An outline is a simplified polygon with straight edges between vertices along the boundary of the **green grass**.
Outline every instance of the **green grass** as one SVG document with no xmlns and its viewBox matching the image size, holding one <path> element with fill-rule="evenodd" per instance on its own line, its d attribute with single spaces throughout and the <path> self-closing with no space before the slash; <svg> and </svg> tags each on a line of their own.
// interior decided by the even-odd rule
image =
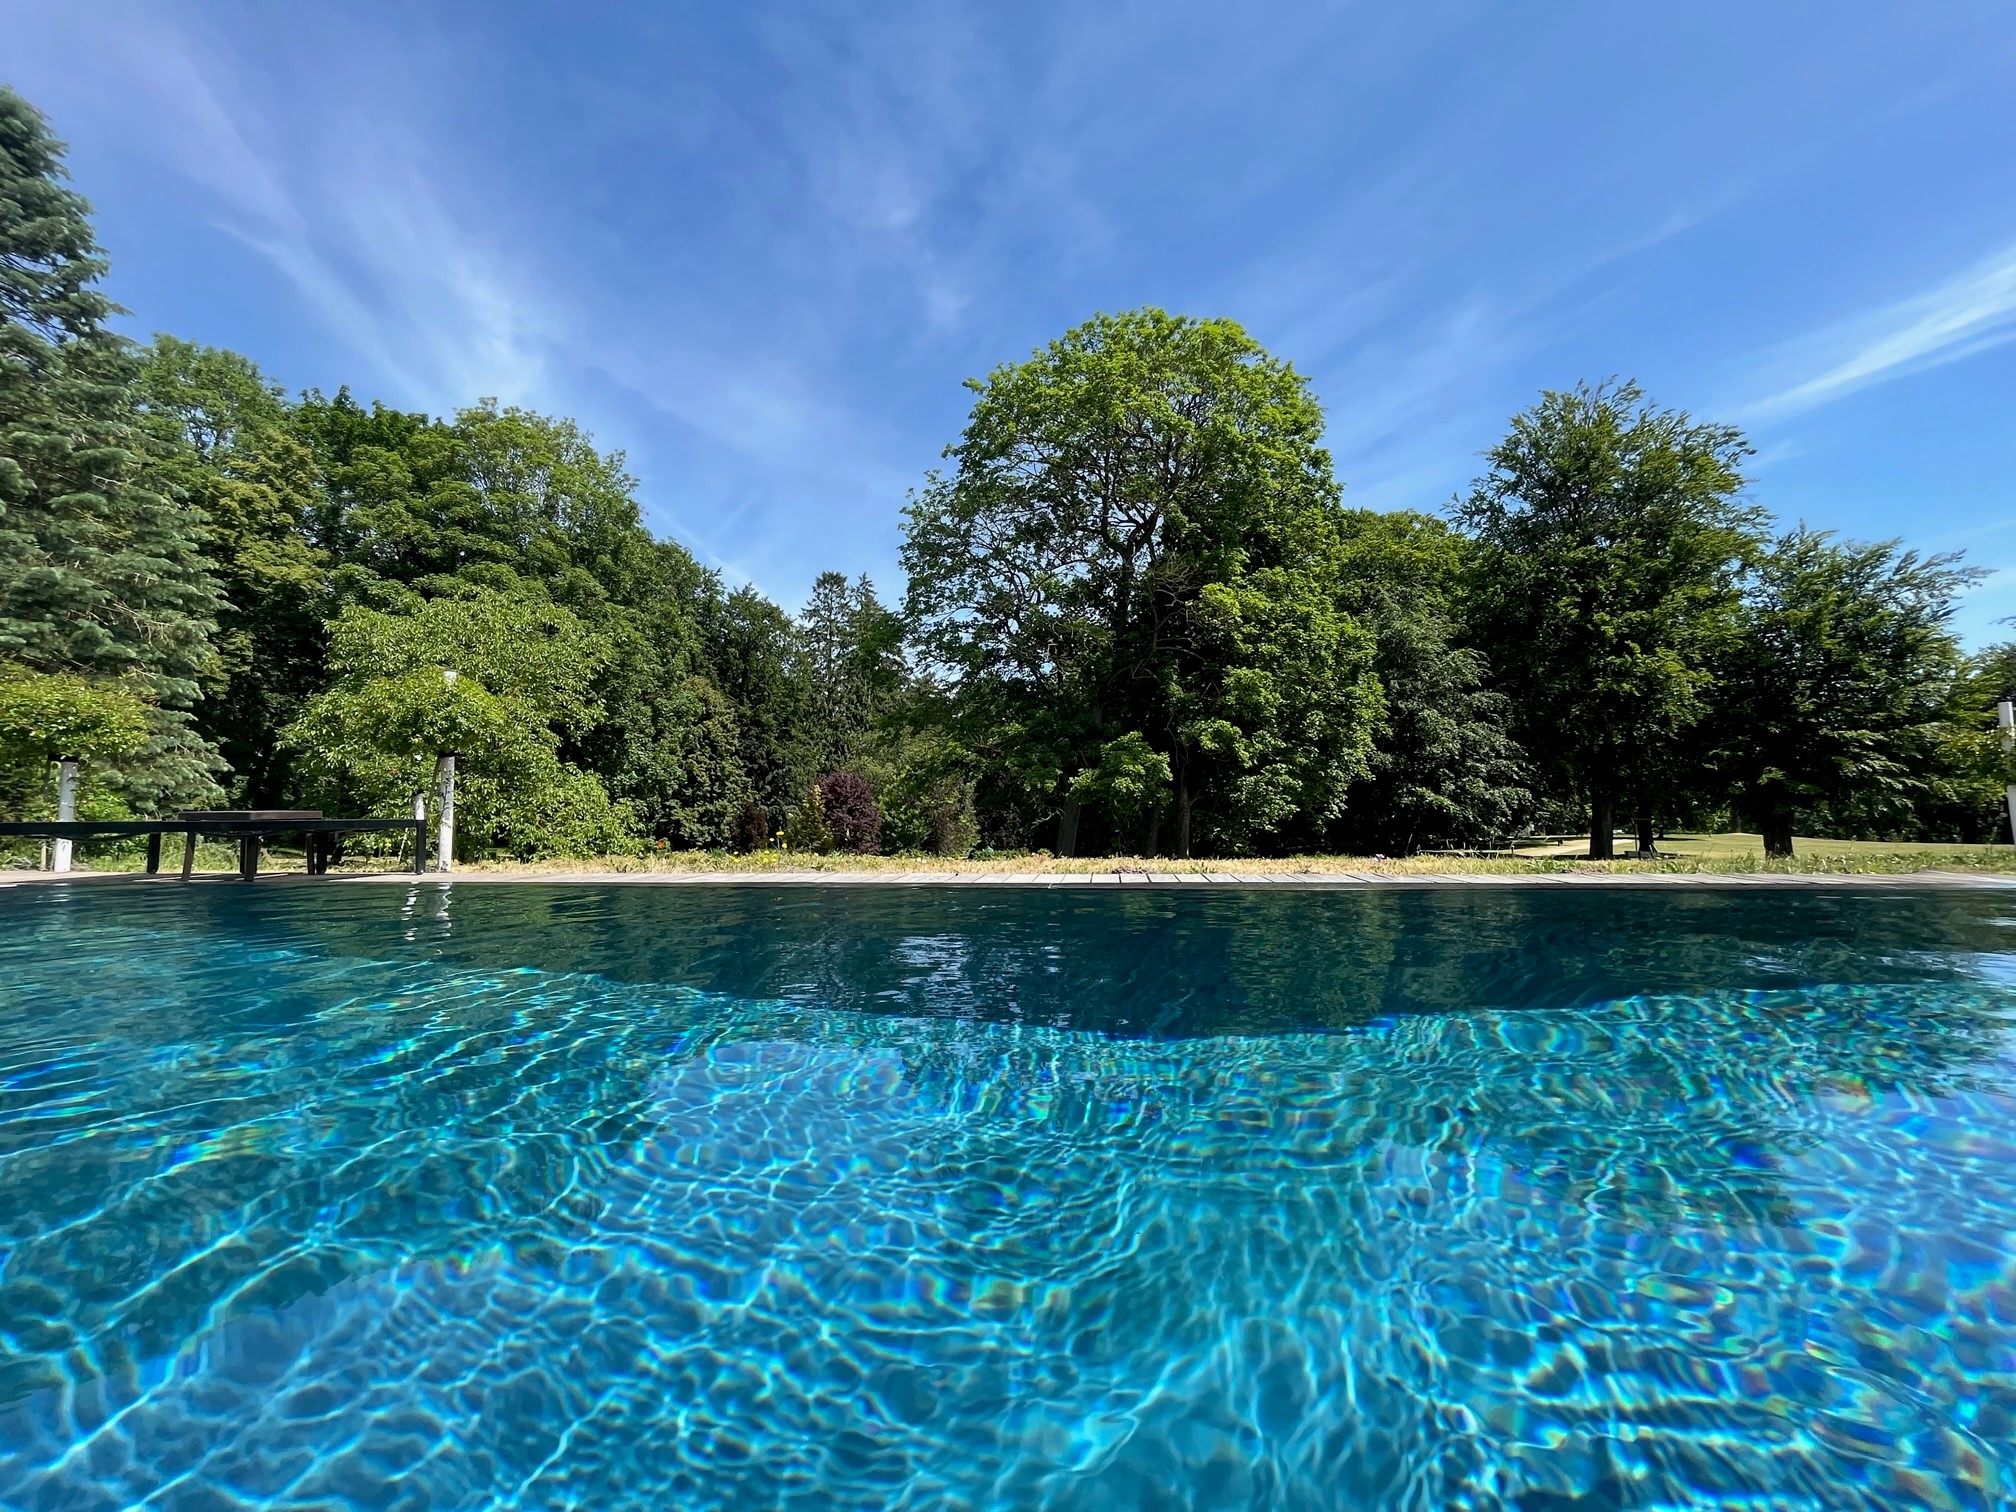
<svg viewBox="0 0 2016 1512">
<path fill-rule="evenodd" d="M 716 852 L 655 852 L 644 855 L 552 860 L 538 863 L 492 862 L 467 865 L 462 869 L 536 874 L 584 874 L 713 873 L 746 875 L 773 872 L 924 872 L 962 875 L 1012 873 L 1075 875 L 1121 871 L 1182 875 L 1199 873 L 1382 874 L 1552 874 L 1576 871 L 1635 873 L 1854 873 L 1905 874 L 1927 870 L 2016 871 L 2016 848 L 1806 839 L 1796 841 L 1794 859 L 1765 862 L 1759 836 L 1742 834 L 1676 836 L 1662 843 L 1660 860 L 1586 861 L 1587 839 L 1539 851 L 1487 856 L 1435 855 L 1395 859 L 1339 856 L 1177 860 L 1172 858 L 1112 857 L 1054 858 L 1040 855 L 1006 854 L 958 860 L 926 856 L 870 857 L 769 852 L 743 856 Z"/>
<path fill-rule="evenodd" d="M 1193 859 L 1118 857 L 1055 858 L 1028 854 L 997 854 L 957 860 L 928 856 L 861 856 L 766 852 L 751 855 L 665 851 L 525 863 L 503 860 L 464 862 L 457 870 L 537 876 L 586 875 L 910 872 L 958 875 L 1025 873 L 1080 875 L 1125 871 L 1176 875 L 1278 873 L 1313 875 L 1352 873 L 1400 876 L 1438 874 L 1546 875 L 1573 872 L 1676 874 L 1908 874 L 1927 870 L 2016 873 L 2016 847 L 1799 838 L 1791 861 L 1765 861 L 1760 838 L 1752 833 L 1674 835 L 1660 842 L 1661 859 L 1589 862 L 1586 839 L 1504 855 L 1429 855 L 1395 859 L 1340 856 Z M 138 873 L 145 863 L 139 845 L 121 845 L 77 858 L 80 871 Z M 198 846 L 197 871 L 212 873 L 236 872 L 236 845 L 206 841 Z M 261 872 L 302 872 L 304 855 L 298 847 L 277 847 L 263 853 Z M 403 871 L 405 863 L 389 855 L 351 857 L 340 870 L 347 872 Z M 163 846 L 163 874 L 180 871 L 180 845 Z M 0 855 L 0 865 L 34 866 L 32 850 Z"/>
<path fill-rule="evenodd" d="M 1934 842 L 1893 842 L 1794 837 L 1794 863 L 1810 858 L 1886 860 L 1912 860 L 1921 866 L 1935 864 L 1988 865 L 1997 869 L 2016 864 L 2016 850 L 2008 846 L 1984 846 Z M 1674 859 L 1710 864 L 1764 862 L 1762 836 L 1744 831 L 1709 834 L 1675 834 L 1658 841 L 1659 852 Z M 1588 841 L 1584 837 L 1549 847 L 1521 848 L 1517 853 L 1522 857 L 1547 858 L 1586 856 Z M 2004 859 L 1998 866 L 1991 858 L 1998 854 Z"/>
</svg>

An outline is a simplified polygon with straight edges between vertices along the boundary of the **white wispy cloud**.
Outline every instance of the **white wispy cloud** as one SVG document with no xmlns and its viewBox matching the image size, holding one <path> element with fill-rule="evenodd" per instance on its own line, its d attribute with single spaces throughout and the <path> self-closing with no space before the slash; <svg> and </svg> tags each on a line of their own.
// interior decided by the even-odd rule
<svg viewBox="0 0 2016 1512">
<path fill-rule="evenodd" d="M 295 286 L 308 310 L 342 343 L 374 365 L 405 402 L 443 409 L 482 394 L 527 401 L 538 396 L 559 319 L 528 291 L 522 269 L 493 250 L 494 228 L 474 225 L 450 207 L 436 187 L 454 176 L 413 160 L 414 144 L 428 140 L 384 98 L 316 103 L 319 109 L 284 113 L 263 104 L 255 82 L 233 71 L 229 53 L 143 13 L 115 31 L 111 62 L 147 107 L 150 130 L 133 138 L 168 170 L 193 182 L 213 223 L 267 260 Z M 300 121 L 320 123 L 304 136 Z"/>
<path fill-rule="evenodd" d="M 1793 382 L 1746 406 L 1746 419 L 1766 421 L 1810 409 L 1889 378 L 1954 361 L 2016 339 L 2016 245 L 2010 245 L 1934 289 L 1831 328 L 1800 344 L 1797 352 L 1820 370 Z"/>
</svg>

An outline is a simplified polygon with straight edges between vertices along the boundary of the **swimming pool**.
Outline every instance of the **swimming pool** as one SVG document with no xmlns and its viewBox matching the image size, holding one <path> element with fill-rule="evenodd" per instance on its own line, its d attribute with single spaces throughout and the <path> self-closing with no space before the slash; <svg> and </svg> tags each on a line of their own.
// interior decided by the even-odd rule
<svg viewBox="0 0 2016 1512">
<path fill-rule="evenodd" d="M 0 1506 L 30 1508 L 1329 1508 L 2010 1505 L 2016 1481 L 2016 897 L 1987 890 L 1816 892 L 1535 888 L 1338 891 L 447 886 L 41 884 L 0 891 Z"/>
</svg>

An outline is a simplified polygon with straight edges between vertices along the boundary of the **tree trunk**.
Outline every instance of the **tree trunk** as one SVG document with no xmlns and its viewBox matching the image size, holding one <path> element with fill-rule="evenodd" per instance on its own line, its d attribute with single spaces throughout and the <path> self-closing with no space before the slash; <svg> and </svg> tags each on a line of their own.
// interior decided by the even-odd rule
<svg viewBox="0 0 2016 1512">
<path fill-rule="evenodd" d="M 1158 854 L 1160 826 L 1162 821 L 1162 810 L 1159 804 L 1151 811 L 1147 828 L 1146 847 L 1143 854 L 1151 857 Z"/>
<path fill-rule="evenodd" d="M 1192 799 L 1187 780 L 1187 774 L 1179 774 L 1177 796 L 1178 830 L 1178 854 L 1187 860 L 1191 855 L 1191 823 Z"/>
<path fill-rule="evenodd" d="M 1082 801 L 1074 796 L 1066 800 L 1060 820 L 1057 845 L 1057 854 L 1062 857 L 1074 856 L 1082 806 Z"/>
<path fill-rule="evenodd" d="M 1614 832 L 1614 797 L 1607 793 L 1594 793 L 1591 797 L 1591 820 L 1588 858 L 1592 860 L 1614 860 L 1613 836 Z"/>
<path fill-rule="evenodd" d="M 1637 855 L 1643 859 L 1657 858 L 1655 826 L 1651 814 L 1641 805 L 1635 814 L 1635 825 L 1637 840 Z"/>
</svg>

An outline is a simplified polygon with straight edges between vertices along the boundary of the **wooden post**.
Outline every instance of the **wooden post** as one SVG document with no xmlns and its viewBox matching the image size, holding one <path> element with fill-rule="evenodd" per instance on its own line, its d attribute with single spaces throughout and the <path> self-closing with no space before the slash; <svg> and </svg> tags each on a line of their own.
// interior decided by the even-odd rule
<svg viewBox="0 0 2016 1512">
<path fill-rule="evenodd" d="M 193 825 L 185 832 L 185 842 L 180 878 L 184 883 L 191 878 L 197 845 L 197 832 Z"/>
<path fill-rule="evenodd" d="M 240 848 L 239 867 L 241 879 L 247 882 L 253 881 L 256 877 L 262 837 L 258 835 L 248 835 L 240 838 Z"/>
<path fill-rule="evenodd" d="M 145 873 L 150 876 L 157 875 L 160 869 L 162 842 L 162 833 L 157 830 L 147 835 Z"/>
<path fill-rule="evenodd" d="M 75 758 L 62 758 L 58 765 L 57 819 L 59 823 L 74 823 L 75 819 L 78 764 Z M 52 872 L 67 873 L 72 870 L 73 842 L 67 838 L 58 838 L 54 841 Z"/>
</svg>

